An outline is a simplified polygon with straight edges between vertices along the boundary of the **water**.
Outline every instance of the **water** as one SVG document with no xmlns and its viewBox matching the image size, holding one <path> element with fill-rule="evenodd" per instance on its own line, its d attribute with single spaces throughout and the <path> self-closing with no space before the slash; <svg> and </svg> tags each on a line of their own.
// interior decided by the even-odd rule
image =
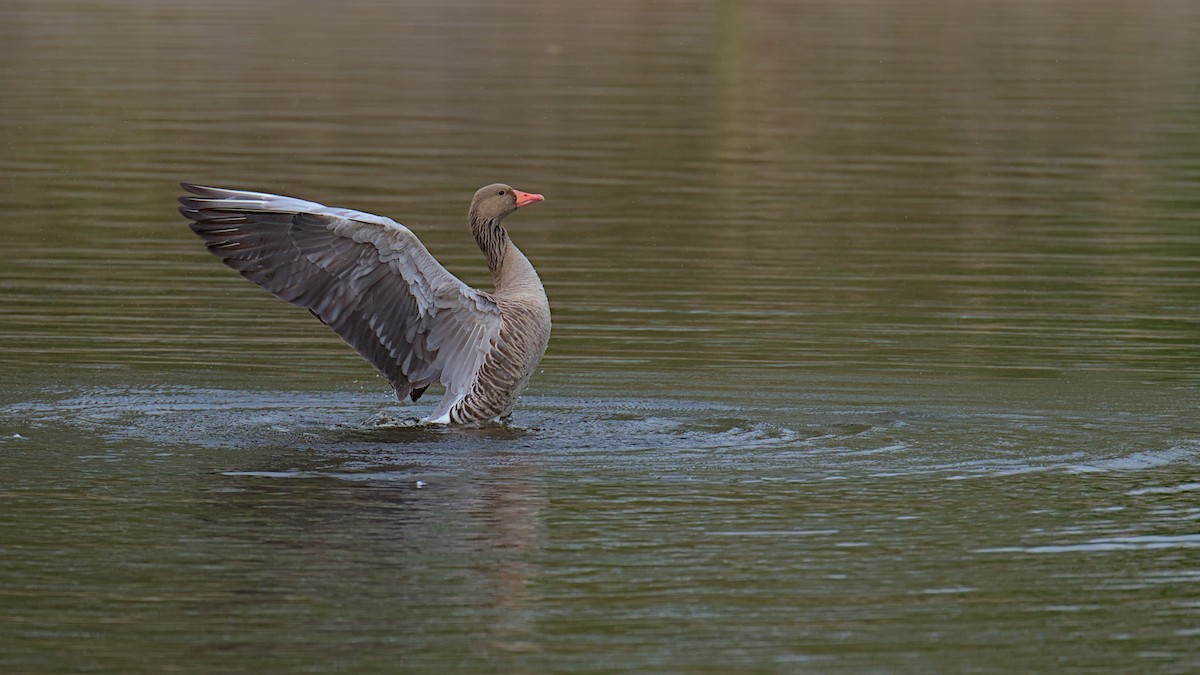
<svg viewBox="0 0 1200 675">
<path fill-rule="evenodd" d="M 0 279 L 0 670 L 9 671 L 920 671 L 1193 671 L 1200 667 L 1199 513 L 1200 401 L 1200 96 L 1195 87 L 1200 11 L 1190 3 L 544 3 L 516 8 L 484 2 L 320 5 L 42 2 L 0 5 L 0 231 L 6 254 Z M 463 224 L 466 201 L 477 186 L 500 179 L 549 199 L 512 217 L 509 230 L 543 275 L 555 313 L 553 344 L 510 428 L 430 429 L 404 426 L 433 405 L 397 406 L 372 371 L 304 311 L 273 300 L 210 257 L 173 210 L 178 179 L 270 190 L 393 216 L 413 228 L 450 269 L 473 285 L 489 281 Z"/>
</svg>

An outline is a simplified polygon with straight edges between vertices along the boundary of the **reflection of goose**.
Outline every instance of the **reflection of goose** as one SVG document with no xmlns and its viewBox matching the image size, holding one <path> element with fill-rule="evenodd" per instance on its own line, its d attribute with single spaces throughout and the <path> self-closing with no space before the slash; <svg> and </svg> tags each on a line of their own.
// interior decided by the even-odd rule
<svg viewBox="0 0 1200 675">
<path fill-rule="evenodd" d="M 431 383 L 442 383 L 447 391 L 427 423 L 463 423 L 509 417 L 519 394 L 545 353 L 551 328 L 549 304 L 541 282 L 530 262 L 510 240 L 501 222 L 516 209 L 543 200 L 541 195 L 522 192 L 500 183 L 477 190 L 469 208 L 470 226 L 495 281 L 492 294 L 468 287 L 440 264 L 410 230 L 388 218 L 278 195 L 182 184 L 189 195 L 180 197 L 181 211 L 212 252 L 229 266 L 282 300 L 307 308 L 333 330 L 390 381 L 399 400 L 409 397 L 415 402 Z"/>
</svg>

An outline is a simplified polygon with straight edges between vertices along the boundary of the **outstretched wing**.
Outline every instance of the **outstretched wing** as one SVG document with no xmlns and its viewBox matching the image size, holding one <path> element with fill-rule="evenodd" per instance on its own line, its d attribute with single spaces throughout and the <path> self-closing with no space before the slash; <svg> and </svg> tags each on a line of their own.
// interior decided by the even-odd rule
<svg viewBox="0 0 1200 675">
<path fill-rule="evenodd" d="M 450 401 L 465 396 L 499 333 L 501 322 L 498 306 L 490 296 L 467 286 L 442 266 L 410 230 L 388 218 L 273 194 L 183 184 L 188 194 L 179 198 L 181 213 L 192 221 L 191 228 L 206 241 L 208 249 L 236 271 L 282 300 L 305 307 L 322 320 L 388 379 L 400 400 L 413 393 L 414 399 L 432 382 L 445 384 Z"/>
</svg>

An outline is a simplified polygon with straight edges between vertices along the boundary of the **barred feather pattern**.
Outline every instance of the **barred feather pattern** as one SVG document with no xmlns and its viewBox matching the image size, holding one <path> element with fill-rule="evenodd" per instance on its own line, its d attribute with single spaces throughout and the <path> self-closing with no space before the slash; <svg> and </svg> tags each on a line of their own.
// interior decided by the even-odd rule
<svg viewBox="0 0 1200 675">
<path fill-rule="evenodd" d="M 485 359 L 469 392 L 449 410 L 449 421 L 459 423 L 509 417 L 517 400 L 531 378 L 547 349 L 551 328 L 551 317 L 549 303 L 540 279 L 532 265 L 520 250 L 512 243 L 500 222 L 471 217 L 472 230 L 493 274 L 495 290 L 492 296 L 500 310 L 502 320 L 499 335 Z"/>
<path fill-rule="evenodd" d="M 506 298 L 497 293 L 496 299 L 503 320 L 498 339 L 486 358 L 470 391 L 450 412 L 450 420 L 457 423 L 509 417 L 517 400 L 536 370 L 547 348 L 551 329 L 550 309 L 543 293 L 541 300 L 533 296 Z"/>
</svg>

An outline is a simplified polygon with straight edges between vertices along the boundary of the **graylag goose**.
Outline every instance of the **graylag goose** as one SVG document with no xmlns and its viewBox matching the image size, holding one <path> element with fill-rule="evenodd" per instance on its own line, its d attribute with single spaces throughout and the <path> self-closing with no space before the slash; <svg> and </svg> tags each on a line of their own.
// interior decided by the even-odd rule
<svg viewBox="0 0 1200 675">
<path fill-rule="evenodd" d="M 493 293 L 470 288 L 441 265 L 410 230 L 389 218 L 273 194 L 182 184 L 189 194 L 179 198 L 181 213 L 191 221 L 191 228 L 224 263 L 281 300 L 304 307 L 333 330 L 389 381 L 397 398 L 417 400 L 432 383 L 444 384 L 445 394 L 425 423 L 469 423 L 509 418 L 518 397 L 545 353 L 551 329 L 550 307 L 542 284 L 533 266 L 509 238 L 502 221 L 516 209 L 544 200 L 541 195 L 522 192 L 500 183 L 478 189 L 469 207 L 469 225 L 494 279 Z"/>
</svg>

